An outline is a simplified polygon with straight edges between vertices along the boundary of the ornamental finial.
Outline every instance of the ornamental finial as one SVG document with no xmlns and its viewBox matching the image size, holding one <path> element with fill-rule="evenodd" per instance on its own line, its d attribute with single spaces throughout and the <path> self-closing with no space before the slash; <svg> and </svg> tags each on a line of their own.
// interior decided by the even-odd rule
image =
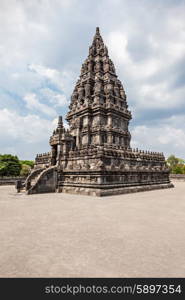
<svg viewBox="0 0 185 300">
<path fill-rule="evenodd" d="M 59 116 L 58 121 L 58 128 L 63 128 L 63 123 L 62 116 Z"/>
<path fill-rule="evenodd" d="M 99 27 L 96 27 L 96 34 L 100 34 Z"/>
</svg>

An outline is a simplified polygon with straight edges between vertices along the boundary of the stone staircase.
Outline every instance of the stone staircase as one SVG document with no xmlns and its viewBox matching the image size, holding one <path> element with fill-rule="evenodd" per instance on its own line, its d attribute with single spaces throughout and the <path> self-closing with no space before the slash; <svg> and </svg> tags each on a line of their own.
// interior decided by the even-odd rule
<svg viewBox="0 0 185 300">
<path fill-rule="evenodd" d="M 56 168 L 55 166 L 51 166 L 53 167 L 44 168 L 37 170 L 31 174 L 30 175 L 30 179 L 29 177 L 26 183 L 25 181 L 25 189 L 28 195 L 29 194 L 42 193 L 55 192 L 56 190 L 57 179 L 56 181 L 57 175 Z"/>
<path fill-rule="evenodd" d="M 38 179 L 40 174 L 43 172 L 44 168 L 40 168 L 40 169 L 33 170 L 28 176 L 22 186 L 20 190 L 20 192 L 21 192 L 25 193 L 29 191 L 29 189 L 33 187 L 36 183 Z"/>
<path fill-rule="evenodd" d="M 40 172 L 39 174 L 34 176 L 31 180 L 30 183 L 30 187 L 31 187 L 35 185 L 37 181 L 39 176 L 40 176 Z"/>
</svg>

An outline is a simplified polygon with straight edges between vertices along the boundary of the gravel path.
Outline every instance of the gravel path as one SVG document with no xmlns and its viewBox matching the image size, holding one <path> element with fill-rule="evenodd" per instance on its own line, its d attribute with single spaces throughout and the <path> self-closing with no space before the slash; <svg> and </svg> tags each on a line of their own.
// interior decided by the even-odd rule
<svg viewBox="0 0 185 300">
<path fill-rule="evenodd" d="M 175 188 L 108 197 L 99 198 L 86 196 L 63 194 L 47 194 L 33 195 L 17 194 L 13 186 L 0 186 L 0 277 L 185 277 L 185 182 L 175 182 Z"/>
</svg>

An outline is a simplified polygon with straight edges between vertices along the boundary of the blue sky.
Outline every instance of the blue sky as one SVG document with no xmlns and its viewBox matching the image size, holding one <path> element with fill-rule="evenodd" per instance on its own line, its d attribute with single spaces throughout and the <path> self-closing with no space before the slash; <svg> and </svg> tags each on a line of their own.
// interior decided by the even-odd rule
<svg viewBox="0 0 185 300">
<path fill-rule="evenodd" d="M 133 116 L 130 126 L 132 137 L 132 146 L 147 150 L 163 152 L 167 156 L 173 153 L 179 157 L 185 158 L 185 31 L 185 1 L 177 0 L 93 0 L 32 0 L 28 1 L 18 0 L 0 0 L 0 143 L 0 153 L 9 153 L 16 154 L 22 159 L 33 159 L 36 154 L 49 151 L 48 141 L 53 129 L 56 125 L 58 115 L 65 115 L 68 109 L 71 94 L 80 72 L 81 65 L 88 53 L 88 48 L 91 43 L 96 27 L 99 26 L 103 39 L 109 50 L 109 54 L 115 65 L 118 75 L 124 86 L 127 96 L 128 104 Z"/>
</svg>

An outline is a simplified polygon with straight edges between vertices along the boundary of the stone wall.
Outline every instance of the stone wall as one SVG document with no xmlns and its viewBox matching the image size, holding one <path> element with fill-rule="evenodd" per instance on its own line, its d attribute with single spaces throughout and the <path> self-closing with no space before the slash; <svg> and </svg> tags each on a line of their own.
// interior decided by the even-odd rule
<svg viewBox="0 0 185 300">
<path fill-rule="evenodd" d="M 15 185 L 16 180 L 20 180 L 25 181 L 26 178 L 22 177 L 0 177 L 0 185 Z"/>
<path fill-rule="evenodd" d="M 185 181 L 185 174 L 170 174 L 170 180 L 174 181 L 175 180 L 181 181 Z"/>
</svg>

